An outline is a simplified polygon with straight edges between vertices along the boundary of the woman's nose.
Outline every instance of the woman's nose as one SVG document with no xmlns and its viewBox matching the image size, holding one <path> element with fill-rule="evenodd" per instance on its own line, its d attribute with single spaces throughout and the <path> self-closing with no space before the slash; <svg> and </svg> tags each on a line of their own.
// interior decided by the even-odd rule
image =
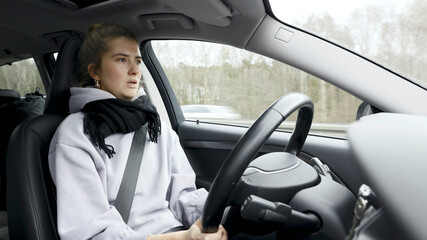
<svg viewBox="0 0 427 240">
<path fill-rule="evenodd" d="M 141 70 L 139 66 L 136 62 L 132 62 L 131 64 L 130 62 L 129 74 L 131 75 L 135 75 L 139 74 L 139 73 Z"/>
</svg>

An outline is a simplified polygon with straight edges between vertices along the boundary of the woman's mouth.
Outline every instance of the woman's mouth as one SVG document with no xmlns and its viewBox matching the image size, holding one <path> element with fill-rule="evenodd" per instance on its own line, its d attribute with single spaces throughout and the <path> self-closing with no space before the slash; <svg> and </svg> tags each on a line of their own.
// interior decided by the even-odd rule
<svg viewBox="0 0 427 240">
<path fill-rule="evenodd" d="M 131 88 L 137 88 L 139 84 L 140 83 L 136 80 L 132 80 L 127 82 L 127 86 Z"/>
</svg>

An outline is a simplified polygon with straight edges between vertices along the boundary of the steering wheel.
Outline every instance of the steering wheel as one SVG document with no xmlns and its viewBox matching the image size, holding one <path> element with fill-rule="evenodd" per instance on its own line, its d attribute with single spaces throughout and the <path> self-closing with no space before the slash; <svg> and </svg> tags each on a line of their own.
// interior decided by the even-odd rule
<svg viewBox="0 0 427 240">
<path fill-rule="evenodd" d="M 202 215 L 202 224 L 204 233 L 212 233 L 217 231 L 221 221 L 227 203 L 237 183 L 247 167 L 267 140 L 280 124 L 290 115 L 294 112 L 299 109 L 296 125 L 288 144 L 285 149 L 286 152 L 296 155 L 300 152 L 308 134 L 313 118 L 313 103 L 309 97 L 300 93 L 291 93 L 281 98 L 271 105 L 254 123 L 237 143 L 221 167 L 212 185 L 207 198 Z"/>
</svg>

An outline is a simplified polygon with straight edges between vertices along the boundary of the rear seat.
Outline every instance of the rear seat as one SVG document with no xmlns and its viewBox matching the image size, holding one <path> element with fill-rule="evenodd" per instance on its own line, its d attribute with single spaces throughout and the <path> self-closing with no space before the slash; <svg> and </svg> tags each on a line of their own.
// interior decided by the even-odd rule
<svg viewBox="0 0 427 240">
<path fill-rule="evenodd" d="M 0 89 L 0 107 L 2 107 L 2 105 L 18 100 L 20 100 L 20 95 L 17 91 L 13 90 L 5 89 Z"/>
<path fill-rule="evenodd" d="M 39 115 L 43 113 L 45 101 L 42 95 L 37 92 L 30 94 L 26 94 L 25 98 L 21 99 L 20 95 L 17 91 L 8 89 L 0 89 L 0 211 L 6 211 L 6 197 L 5 166 L 6 154 L 9 138 L 12 132 L 20 123 L 29 118 Z"/>
</svg>

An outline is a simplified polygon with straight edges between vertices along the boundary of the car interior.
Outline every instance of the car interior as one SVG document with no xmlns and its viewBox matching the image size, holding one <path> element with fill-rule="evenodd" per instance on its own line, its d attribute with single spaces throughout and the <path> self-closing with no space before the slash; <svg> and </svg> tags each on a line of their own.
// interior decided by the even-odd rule
<svg viewBox="0 0 427 240">
<path fill-rule="evenodd" d="M 35 237 L 39 239 L 59 239 L 56 229 L 56 208 L 55 187 L 50 176 L 47 163 L 47 158 L 50 141 L 57 128 L 68 113 L 69 88 L 71 87 L 72 76 L 76 71 L 75 65 L 77 52 L 83 40 L 80 36 L 68 40 L 61 50 L 57 60 L 50 90 L 46 103 L 44 114 L 32 119 L 19 126 L 13 134 L 10 139 L 8 159 L 13 159 L 7 167 L 7 175 L 13 175 L 18 181 L 13 183 L 7 189 L 7 205 L 8 211 L 17 212 L 18 214 L 8 215 L 9 227 L 10 232 L 23 233 L 13 238 L 30 239 Z M 28 151 L 12 150 L 15 147 L 19 149 L 24 148 Z M 30 231 L 20 231 L 23 227 Z"/>
<path fill-rule="evenodd" d="M 55 186 L 50 175 L 47 159 L 50 141 L 60 123 L 69 115 L 68 105 L 71 83 L 76 76 L 77 54 L 89 26 L 94 23 L 113 22 L 126 26 L 133 31 L 139 41 L 144 64 L 144 86 L 151 100 L 159 110 L 162 120 L 168 123 L 179 136 L 180 142 L 196 175 L 196 186 L 210 191 L 202 217 L 204 230 L 213 232 L 223 223 L 231 239 L 397 239 L 422 239 L 427 233 L 420 224 L 427 216 L 418 206 L 427 198 L 422 192 L 420 197 L 413 197 L 422 187 L 422 170 L 425 166 L 421 157 L 427 151 L 409 143 L 415 139 L 422 143 L 426 130 L 421 116 L 427 115 L 427 109 L 423 106 L 427 99 L 426 89 L 374 62 L 332 42 L 281 21 L 273 13 L 268 0 L 53 0 L 15 0 L 0 3 L 0 67 L 28 58 L 34 58 L 45 92 L 36 98 L 44 100 L 17 113 L 18 105 L 25 102 L 24 96 L 13 89 L 0 89 L 0 168 L 0 210 L 5 213 L 0 239 L 58 239 Z M 268 106 L 252 123 L 241 125 L 186 119 L 166 67 L 156 50 L 156 41 L 180 40 L 222 44 L 271 58 L 313 75 L 359 99 L 361 104 L 345 137 L 326 136 L 310 132 L 317 110 L 314 97 L 303 93 L 286 93 Z M 411 206 L 405 211 L 401 207 L 397 189 L 406 193 L 405 198 Z M 394 177 L 394 173 L 401 167 L 399 158 L 410 158 L 404 168 L 402 177 Z M 281 123 L 289 118 L 296 119 L 290 130 L 280 129 Z M 364 203 L 362 216 L 357 218 L 359 204 Z M 403 148 L 402 155 L 389 150 Z M 405 91 L 404 97 L 396 99 L 396 94 Z M 404 122 L 412 125 L 399 126 Z"/>
</svg>

